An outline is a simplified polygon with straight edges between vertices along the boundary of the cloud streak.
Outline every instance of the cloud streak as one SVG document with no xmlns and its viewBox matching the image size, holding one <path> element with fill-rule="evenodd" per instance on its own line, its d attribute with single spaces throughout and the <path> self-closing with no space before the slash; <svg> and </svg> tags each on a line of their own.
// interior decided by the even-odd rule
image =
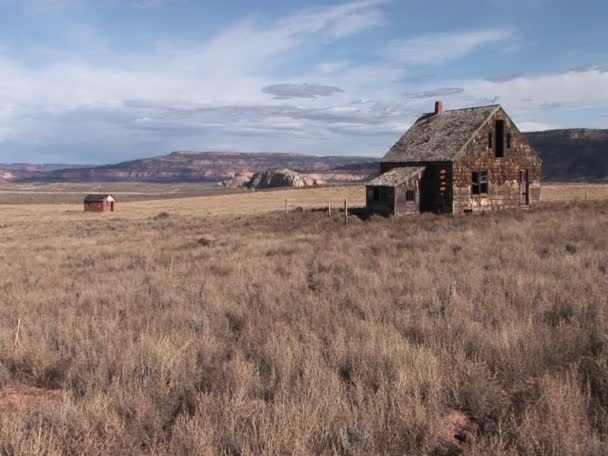
<svg viewBox="0 0 608 456">
<path fill-rule="evenodd" d="M 465 90 L 462 88 L 447 87 L 445 88 L 439 88 L 427 90 L 419 93 L 415 93 L 405 94 L 406 98 L 418 99 L 422 99 L 438 97 L 444 97 L 462 94 Z"/>
<path fill-rule="evenodd" d="M 307 98 L 328 97 L 334 94 L 344 92 L 341 88 L 332 86 L 304 83 L 300 84 L 292 83 L 285 83 L 281 84 L 277 84 L 267 86 L 262 89 L 262 93 L 273 95 L 273 99 L 282 100 L 294 98 Z"/>
<path fill-rule="evenodd" d="M 510 30 L 498 29 L 494 30 L 484 30 L 427 34 L 404 40 L 393 40 L 384 52 L 384 56 L 392 60 L 406 64 L 416 65 L 429 64 L 440 64 L 459 59 L 485 46 L 513 39 L 514 35 Z"/>
</svg>

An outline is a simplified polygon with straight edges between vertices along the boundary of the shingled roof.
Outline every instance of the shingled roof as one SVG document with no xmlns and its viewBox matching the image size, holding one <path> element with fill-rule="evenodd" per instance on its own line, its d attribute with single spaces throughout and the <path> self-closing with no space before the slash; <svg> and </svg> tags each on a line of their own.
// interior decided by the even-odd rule
<svg viewBox="0 0 608 456">
<path fill-rule="evenodd" d="M 389 151 L 381 161 L 385 162 L 410 162 L 451 161 L 455 159 L 467 143 L 490 116 L 494 114 L 496 110 L 500 109 L 499 105 L 486 106 L 445 111 L 437 114 L 433 113 L 426 114 L 417 120 L 414 124 Z"/>
<path fill-rule="evenodd" d="M 84 201 L 86 203 L 99 202 L 103 202 L 109 199 L 109 201 L 115 201 L 113 197 L 109 194 L 90 194 L 85 196 Z"/>
<path fill-rule="evenodd" d="M 365 185 L 371 186 L 379 186 L 394 187 L 407 182 L 412 178 L 422 173 L 425 169 L 425 167 L 416 166 L 412 167 L 403 167 L 395 168 L 377 177 Z"/>
</svg>

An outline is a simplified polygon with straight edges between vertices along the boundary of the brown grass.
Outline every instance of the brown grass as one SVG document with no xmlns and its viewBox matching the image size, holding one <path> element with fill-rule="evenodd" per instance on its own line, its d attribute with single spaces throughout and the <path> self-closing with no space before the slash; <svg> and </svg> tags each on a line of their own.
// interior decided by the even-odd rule
<svg viewBox="0 0 608 456">
<path fill-rule="evenodd" d="M 526 212 L 510 211 L 470 217 L 434 216 L 363 221 L 351 216 L 348 227 L 320 212 L 292 211 L 286 221 L 280 212 L 232 216 L 220 215 L 241 203 L 245 213 L 281 208 L 286 194 L 295 206 L 310 207 L 328 199 L 357 201 L 355 187 L 321 194 L 294 191 L 255 193 L 224 200 L 215 197 L 121 205 L 120 213 L 104 216 L 81 213 L 76 206 L 5 206 L 0 209 L 0 385 L 62 390 L 61 406 L 51 403 L 0 414 L 0 455 L 108 454 L 295 455 L 429 454 L 506 455 L 606 455 L 608 392 L 608 300 L 605 287 L 608 282 L 608 201 L 550 204 Z M 14 338 L 20 320 L 19 343 Z"/>
</svg>

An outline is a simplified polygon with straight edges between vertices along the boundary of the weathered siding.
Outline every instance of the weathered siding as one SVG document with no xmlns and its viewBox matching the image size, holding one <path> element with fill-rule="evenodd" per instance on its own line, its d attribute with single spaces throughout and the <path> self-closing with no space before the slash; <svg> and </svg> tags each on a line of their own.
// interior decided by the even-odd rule
<svg viewBox="0 0 608 456">
<path fill-rule="evenodd" d="M 399 186 L 395 188 L 395 209 L 394 213 L 397 215 L 409 215 L 418 214 L 420 211 L 420 192 L 418 188 L 418 181 L 405 185 Z M 415 191 L 415 201 L 406 201 L 406 195 L 407 191 Z"/>
<path fill-rule="evenodd" d="M 385 173 L 396 167 L 411 166 L 424 166 L 426 167 L 419 185 L 419 212 L 425 212 L 448 213 L 452 212 L 452 203 L 453 195 L 452 188 L 453 174 L 451 162 L 383 162 L 381 165 L 381 173 Z"/>
<path fill-rule="evenodd" d="M 408 181 L 396 186 L 374 186 L 368 185 L 366 188 L 366 197 L 367 209 L 373 213 L 385 215 L 403 215 L 418 214 L 420 211 L 420 195 L 419 178 L 413 178 Z M 414 201 L 407 201 L 407 191 L 413 191 L 415 196 Z M 374 192 L 380 192 L 380 200 L 375 199 Z"/>
<path fill-rule="evenodd" d="M 453 212 L 458 213 L 469 211 L 478 211 L 520 206 L 520 191 L 519 176 L 520 170 L 528 170 L 529 190 L 529 204 L 533 205 L 539 202 L 540 198 L 541 176 L 541 160 L 524 137 L 514 125 L 504 111 L 500 109 L 478 132 L 473 139 L 467 146 L 461 157 L 456 160 L 453 165 Z M 484 195 L 472 195 L 472 172 L 488 170 L 488 193 Z M 495 129 L 495 120 L 505 120 L 505 145 L 503 158 L 496 158 L 495 153 L 496 142 Z M 507 148 L 507 134 L 511 135 L 511 147 Z M 489 147 L 489 137 L 492 133 L 492 148 Z"/>
<path fill-rule="evenodd" d="M 395 195 L 394 188 L 382 186 L 366 186 L 366 206 L 369 211 L 384 215 L 391 215 L 395 213 Z M 374 191 L 381 193 L 381 199 L 377 200 L 374 195 Z"/>
</svg>

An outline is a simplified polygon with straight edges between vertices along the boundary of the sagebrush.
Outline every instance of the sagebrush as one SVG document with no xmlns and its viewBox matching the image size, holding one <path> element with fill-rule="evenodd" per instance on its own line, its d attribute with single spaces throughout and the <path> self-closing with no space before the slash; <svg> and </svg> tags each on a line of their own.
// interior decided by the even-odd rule
<svg viewBox="0 0 608 456">
<path fill-rule="evenodd" d="M 324 455 L 341 454 L 599 455 L 608 452 L 608 347 L 605 342 L 608 329 L 608 201 L 549 205 L 525 212 L 513 211 L 462 217 L 426 215 L 410 218 L 360 220 L 351 216 L 348 226 L 322 212 L 209 218 L 172 213 L 134 220 L 119 216 L 55 221 L 48 217 L 35 221 L 8 220 L 0 224 L 0 384 L 23 384 L 63 391 L 61 404 L 0 415 L 0 454 L 77 454 Z M 454 410 L 464 413 L 472 424 L 465 442 L 452 442 L 446 419 Z M 15 328 L 20 320 L 20 343 L 15 345 Z"/>
</svg>

